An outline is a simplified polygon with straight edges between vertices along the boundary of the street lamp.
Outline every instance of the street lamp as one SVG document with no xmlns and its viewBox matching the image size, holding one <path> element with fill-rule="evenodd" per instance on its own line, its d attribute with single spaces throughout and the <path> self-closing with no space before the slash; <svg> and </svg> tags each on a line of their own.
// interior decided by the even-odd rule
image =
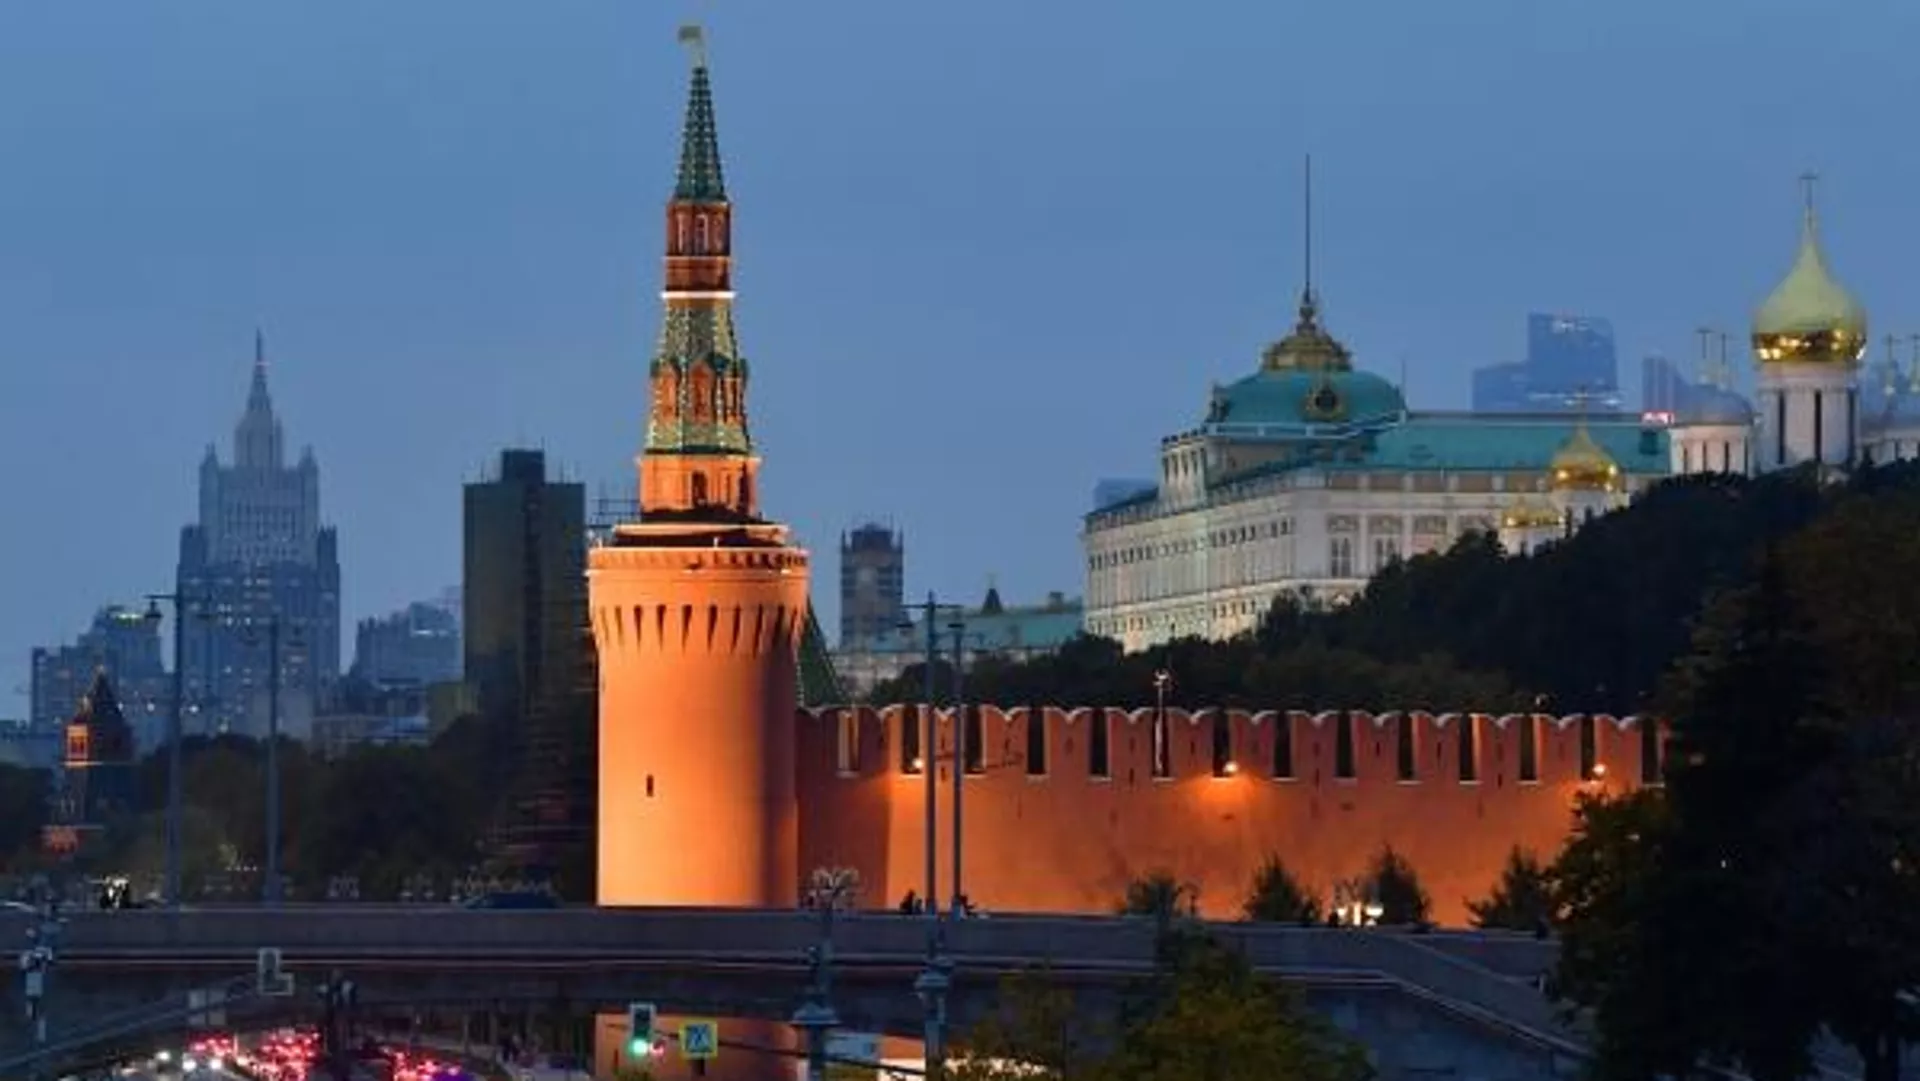
<svg viewBox="0 0 1920 1081">
<path fill-rule="evenodd" d="M 269 905 L 277 905 L 283 900 L 280 856 L 281 834 L 281 782 L 278 757 L 281 672 L 281 617 L 276 613 L 266 618 L 269 656 L 269 712 L 266 748 L 266 871 L 263 886 L 263 900 Z M 299 634 L 297 625 L 293 630 L 297 646 Z M 249 644 L 258 642 L 250 631 Z"/>
<path fill-rule="evenodd" d="M 320 1035 L 321 1045 L 319 1058 L 326 1063 L 330 1073 L 339 1081 L 346 1081 L 350 1076 L 350 1064 L 347 1058 L 347 1029 L 349 1022 L 349 1013 L 357 1002 L 358 988 L 336 969 L 318 990 L 323 1012 Z"/>
<path fill-rule="evenodd" d="M 33 1025 L 33 1039 L 37 1047 L 44 1050 L 48 1037 L 48 1022 L 44 1005 L 50 973 L 55 961 L 62 921 L 59 915 L 57 893 L 43 877 L 38 883 L 40 890 L 40 923 L 27 929 L 28 945 L 18 956 L 28 1017 Z"/>
<path fill-rule="evenodd" d="M 921 752 L 925 782 L 925 856 L 927 925 L 928 929 L 926 965 L 914 985 L 925 1006 L 925 1057 L 928 1076 L 934 1076 L 942 1063 L 946 1016 L 946 995 L 952 962 L 943 956 L 943 938 L 937 890 L 937 792 L 935 703 L 937 699 L 936 665 L 940 648 L 938 618 L 942 610 L 964 615 L 962 606 L 941 604 L 931 591 L 922 607 L 925 633 L 925 686 L 924 723 Z M 956 896 L 957 890 L 960 771 L 965 767 L 960 744 L 962 736 L 957 734 L 955 745 Z M 964 728 L 964 717 L 956 729 Z"/>
<path fill-rule="evenodd" d="M 168 723 L 168 743 L 169 747 L 166 824 L 165 903 L 171 907 L 179 907 L 181 896 L 181 822 L 183 795 L 182 736 L 182 713 L 184 697 L 184 639 L 185 615 L 188 601 L 201 598 L 184 599 L 179 592 L 147 594 L 146 620 L 157 623 L 161 619 L 160 602 L 167 602 L 174 612 L 173 643 L 174 666 L 172 703 Z"/>
<path fill-rule="evenodd" d="M 966 905 L 962 886 L 963 822 L 963 783 L 967 767 L 969 746 L 968 727 L 968 707 L 964 694 L 965 647 L 966 626 L 963 608 L 947 626 L 952 634 L 954 675 L 955 726 L 952 786 L 952 895 L 949 908 L 950 916 L 956 919 L 965 916 Z"/>
<path fill-rule="evenodd" d="M 1156 708 L 1153 722 L 1152 743 L 1152 773 L 1155 778 L 1169 777 L 1171 772 L 1168 757 L 1166 706 L 1167 691 L 1173 679 L 1168 669 L 1157 669 L 1152 678 L 1156 699 Z"/>
<path fill-rule="evenodd" d="M 835 911 L 850 904 L 859 886 L 858 872 L 845 868 L 820 868 L 813 872 L 808 891 L 809 902 L 821 912 L 820 941 L 805 951 L 812 976 L 806 998 L 789 1022 L 804 1033 L 807 1045 L 807 1081 L 825 1081 L 827 1066 L 827 1046 L 829 1033 L 841 1023 L 831 1001 L 832 932 Z"/>
</svg>

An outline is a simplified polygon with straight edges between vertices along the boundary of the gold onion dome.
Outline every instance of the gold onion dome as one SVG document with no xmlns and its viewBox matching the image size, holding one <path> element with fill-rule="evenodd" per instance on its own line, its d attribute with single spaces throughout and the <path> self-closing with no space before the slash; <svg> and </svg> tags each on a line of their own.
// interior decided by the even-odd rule
<svg viewBox="0 0 1920 1081">
<path fill-rule="evenodd" d="M 1613 458 L 1595 442 L 1582 421 L 1554 454 L 1550 462 L 1550 482 L 1555 491 L 1578 490 L 1614 490 L 1619 484 L 1620 470 Z"/>
<path fill-rule="evenodd" d="M 1326 372 L 1340 372 L 1352 370 L 1351 356 L 1347 349 L 1318 323 L 1318 299 L 1310 286 L 1303 290 L 1296 326 L 1286 337 L 1267 346 L 1262 355 L 1262 369 L 1266 371 L 1300 370 Z"/>
<path fill-rule="evenodd" d="M 1829 274 L 1820 246 L 1817 219 L 1810 200 L 1804 216 L 1798 255 L 1790 272 L 1759 308 L 1753 320 L 1752 343 L 1758 361 L 1822 364 L 1855 364 L 1867 349 L 1867 311 Z"/>
<path fill-rule="evenodd" d="M 1556 527 L 1562 525 L 1562 518 L 1559 512 L 1546 503 L 1522 496 L 1505 509 L 1501 520 L 1503 528 L 1522 530 Z"/>
</svg>

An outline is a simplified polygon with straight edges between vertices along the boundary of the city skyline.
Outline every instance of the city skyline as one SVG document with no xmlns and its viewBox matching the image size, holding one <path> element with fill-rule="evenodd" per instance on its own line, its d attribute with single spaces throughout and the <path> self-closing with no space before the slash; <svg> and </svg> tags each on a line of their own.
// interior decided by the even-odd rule
<svg viewBox="0 0 1920 1081">
<path fill-rule="evenodd" d="M 1829 170 L 1821 201 L 1835 265 L 1889 331 L 1912 325 L 1890 285 L 1916 212 L 1903 199 L 1920 159 L 1864 137 L 1914 76 L 1877 63 L 1813 98 L 1745 71 L 1739 59 L 1800 32 L 1786 6 L 1756 6 L 1726 57 L 1697 48 L 1724 24 L 1656 21 L 1652 4 L 1612 12 L 1519 18 L 1482 43 L 1499 4 L 1438 16 L 1408 8 L 1409 42 L 1381 40 L 1358 15 L 1244 16 L 1231 27 L 1174 24 L 1128 9 L 1097 29 L 1022 8 L 1019 39 L 987 10 L 831 22 L 771 7 L 710 18 L 729 77 L 716 106 L 734 142 L 728 178 L 747 195 L 739 253 L 771 507 L 821 559 L 860 510 L 880 506 L 913 537 L 911 589 L 975 598 L 992 574 L 1011 598 L 1081 587 L 1076 538 L 1088 488 L 1102 476 L 1151 475 L 1150 438 L 1197 415 L 1209 380 L 1237 373 L 1286 325 L 1297 278 L 1297 157 L 1313 149 L 1320 174 L 1316 278 L 1360 366 L 1396 379 L 1404 355 L 1416 404 L 1462 404 L 1468 367 L 1521 355 L 1520 314 L 1530 308 L 1594 311 L 1615 321 L 1625 364 L 1654 349 L 1684 358 L 1700 322 L 1740 328 L 1791 253 L 1800 170 Z M 200 447 L 230 422 L 256 323 L 274 339 L 276 397 L 291 426 L 328 461 L 330 521 L 342 528 L 343 623 L 396 609 L 439 588 L 458 564 L 458 489 L 503 445 L 538 445 L 593 492 L 625 494 L 641 435 L 659 227 L 661 145 L 674 120 L 672 13 L 597 9 L 544 19 L 502 3 L 413 10 L 130 12 L 109 34 L 73 12 L 13 12 L 0 42 L 0 135 L 20 153 L 0 188 L 9 243 L 0 253 L 0 388 L 11 414 L 0 452 L 41 466 L 15 492 L 40 521 L 81 521 L 111 494 L 115 529 L 25 530 L 1 546 L 0 689 L 24 685 L 28 649 L 71 638 L 96 608 L 163 587 Z M 1197 132 L 1232 190 L 1227 229 L 1184 228 L 1170 207 Z M 1269 43 L 1310 35 L 1321 51 L 1276 80 L 1260 68 Z M 1575 133 L 1488 164 L 1487 145 L 1527 126 Z M 1394 77 L 1336 94 L 1324 86 L 1364 59 Z M 901 404 L 931 411 L 922 439 L 886 439 Z M 1017 232 L 1035 258 L 1006 265 L 995 223 Z M 1011 541 L 979 511 L 990 506 L 1030 523 Z M 1575 57 L 1557 37 L 1585 30 L 1605 44 Z M 1510 100 L 1527 79 L 1553 77 L 1530 108 Z M 991 72 L 1048 67 L 1039 89 Z M 1033 436 L 981 439 L 979 416 Z M 1477 121 L 1446 136 L 1418 129 L 1459 114 Z M 1629 84 L 1613 73 L 1638 66 L 1670 75 Z M 858 50 L 863 65 L 823 64 L 833 50 Z M 1887 6 L 1888 41 L 1914 15 Z M 1007 493 L 996 479 L 1016 468 L 1029 485 Z M 99 425 L 62 423 L 83 405 Z M 835 597 L 814 591 L 829 626 Z"/>
</svg>

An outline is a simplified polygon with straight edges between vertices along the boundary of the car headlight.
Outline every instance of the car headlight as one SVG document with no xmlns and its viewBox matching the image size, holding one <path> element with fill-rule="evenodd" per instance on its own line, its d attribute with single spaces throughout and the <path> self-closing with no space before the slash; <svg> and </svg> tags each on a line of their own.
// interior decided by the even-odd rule
<svg viewBox="0 0 1920 1081">
<path fill-rule="evenodd" d="M 197 1071 L 200 1067 L 198 1061 L 191 1056 L 183 1060 L 183 1069 L 189 1071 Z"/>
<path fill-rule="evenodd" d="M 172 1052 L 165 1050 L 161 1050 L 156 1053 L 155 1060 L 161 1063 L 167 1063 L 172 1061 Z"/>
</svg>

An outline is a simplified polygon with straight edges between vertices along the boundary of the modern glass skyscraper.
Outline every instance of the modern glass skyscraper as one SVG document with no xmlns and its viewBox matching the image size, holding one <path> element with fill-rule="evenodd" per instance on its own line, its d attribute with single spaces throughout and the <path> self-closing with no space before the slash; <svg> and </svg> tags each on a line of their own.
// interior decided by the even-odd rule
<svg viewBox="0 0 1920 1081">
<path fill-rule="evenodd" d="M 1577 412 L 1585 409 L 1616 410 L 1621 402 L 1614 335 L 1608 319 L 1541 313 L 1528 315 L 1527 355 L 1523 362 L 1491 365 L 1472 372 L 1472 406 L 1478 412 Z"/>
<path fill-rule="evenodd" d="M 124 711 L 143 747 L 152 746 L 153 721 L 164 715 L 171 703 L 171 679 L 163 666 L 158 625 L 138 609 L 109 606 L 96 613 L 89 629 L 73 643 L 51 648 L 35 648 L 31 654 L 31 723 L 39 731 L 57 731 L 70 720 L 101 672 L 109 674 L 126 704 Z"/>
<path fill-rule="evenodd" d="M 199 469 L 200 520 L 182 531 L 177 583 L 186 619 L 183 654 L 185 691 L 183 729 L 188 735 L 230 732 L 259 736 L 267 731 L 271 689 L 270 622 L 279 620 L 280 728 L 286 735 L 303 736 L 316 709 L 328 699 L 340 674 L 340 582 L 335 531 L 320 524 L 319 467 L 310 447 L 292 467 L 285 463 L 283 430 L 270 400 L 263 340 L 256 338 L 255 362 L 246 407 L 234 431 L 231 465 L 223 465 L 210 445 Z"/>
</svg>

